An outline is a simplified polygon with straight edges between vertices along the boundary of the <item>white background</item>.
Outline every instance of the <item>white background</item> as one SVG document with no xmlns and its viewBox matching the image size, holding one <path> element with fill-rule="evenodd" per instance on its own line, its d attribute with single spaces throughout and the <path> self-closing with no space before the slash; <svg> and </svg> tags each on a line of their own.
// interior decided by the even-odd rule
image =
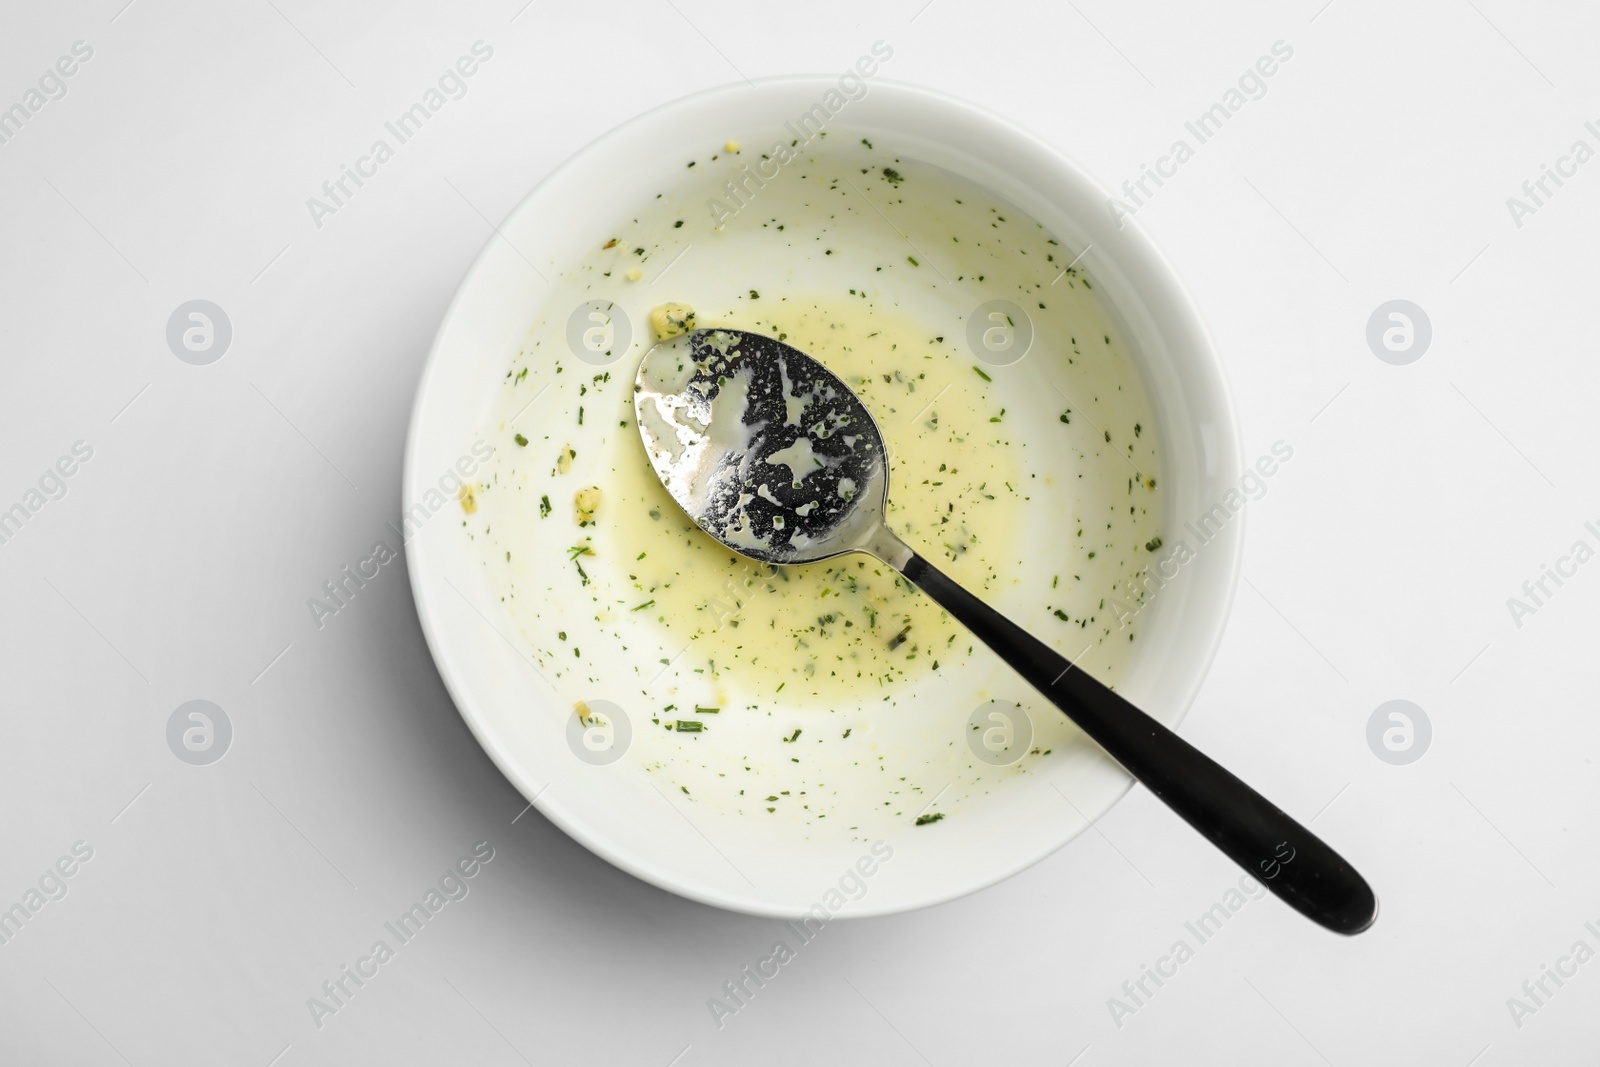
<svg viewBox="0 0 1600 1067">
<path fill-rule="evenodd" d="M 1 908 L 14 904 L 80 839 L 94 855 L 0 952 L 0 1060 L 7 1064 L 603 1063 L 608 1064 L 1495 1064 L 1592 1062 L 1600 1028 L 1600 962 L 1589 961 L 1519 1026 L 1506 1002 L 1600 922 L 1594 651 L 1600 563 L 1588 563 L 1518 628 L 1505 602 L 1600 521 L 1594 451 L 1597 161 L 1516 226 L 1505 202 L 1600 119 L 1594 13 L 1496 0 L 1165 5 L 952 0 L 758 5 L 706 0 L 559 7 L 548 0 L 320 4 L 304 0 L 98 0 L 3 9 L 0 107 L 11 105 L 79 39 L 95 54 L 0 152 L 0 510 L 14 504 L 79 439 L 95 454 L 0 552 Z M 1244 576 L 1224 646 L 1182 733 L 1320 831 L 1369 877 L 1383 902 L 1377 926 L 1355 940 L 1324 933 L 1272 899 L 1250 903 L 1120 1027 L 1107 1004 L 1235 882 L 1236 872 L 1140 788 L 1060 853 L 995 889 L 914 915 L 830 925 L 720 1030 L 705 1002 L 785 935 L 782 925 L 687 903 L 612 869 L 537 816 L 492 767 L 451 706 L 424 647 L 403 569 L 392 565 L 320 632 L 304 603 L 397 517 L 400 455 L 415 381 L 453 287 L 497 220 L 548 170 L 606 129 L 659 102 L 746 76 L 841 71 L 879 38 L 895 48 L 882 76 L 929 85 L 992 107 L 1035 130 L 1112 188 L 1139 174 L 1279 39 L 1294 55 L 1139 214 L 1210 322 L 1238 399 L 1248 460 L 1283 439 L 1296 453 L 1249 511 Z M 496 852 L 470 888 L 319 1030 L 305 1004 L 457 859 L 486 839 Z M 495 57 L 338 215 L 314 224 L 305 203 L 479 38 Z M 199 697 L 224 707 L 236 733 L 224 760 L 202 768 L 175 759 L 164 733 L 174 708 Z M 1364 340 L 1368 315 L 1394 297 L 1415 301 L 1432 320 L 1432 346 L 1408 367 L 1380 363 Z M 235 335 L 220 363 L 189 367 L 166 347 L 168 315 L 195 297 L 224 307 Z M 1368 716 L 1396 697 L 1424 708 L 1434 740 L 1420 761 L 1392 767 L 1367 747 Z"/>
</svg>

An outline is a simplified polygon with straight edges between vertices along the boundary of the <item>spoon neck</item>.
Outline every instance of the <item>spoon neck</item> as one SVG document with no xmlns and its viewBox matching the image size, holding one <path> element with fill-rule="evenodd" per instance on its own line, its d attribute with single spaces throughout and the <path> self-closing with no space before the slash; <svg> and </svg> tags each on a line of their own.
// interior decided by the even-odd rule
<svg viewBox="0 0 1600 1067">
<path fill-rule="evenodd" d="M 903 572 L 906 567 L 915 556 L 915 552 L 886 525 L 880 522 L 859 549 L 864 551 L 899 571 Z"/>
</svg>

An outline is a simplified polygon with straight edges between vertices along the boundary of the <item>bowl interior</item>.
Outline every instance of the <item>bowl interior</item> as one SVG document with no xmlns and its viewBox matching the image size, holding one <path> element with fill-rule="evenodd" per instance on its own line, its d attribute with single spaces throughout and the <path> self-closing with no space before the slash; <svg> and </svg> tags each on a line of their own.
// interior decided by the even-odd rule
<svg viewBox="0 0 1600 1067">
<path fill-rule="evenodd" d="M 879 847 L 842 840 L 797 848 L 770 848 L 758 824 L 699 811 L 691 818 L 651 786 L 620 782 L 619 770 L 574 760 L 564 734 L 571 711 L 497 624 L 499 599 L 438 503 L 448 472 L 464 473 L 492 394 L 563 269 L 590 247 L 611 216 L 652 198 L 679 173 L 685 145 L 770 144 L 789 139 L 791 120 L 823 110 L 830 128 L 883 140 L 903 155 L 935 164 L 1019 207 L 1080 255 L 1132 354 L 1161 432 L 1161 501 L 1173 538 L 1191 549 L 1140 613 L 1140 641 L 1121 692 L 1157 718 L 1174 725 L 1192 702 L 1220 639 L 1236 580 L 1242 532 L 1239 515 L 1196 537 L 1187 525 L 1226 499 L 1241 474 L 1238 439 L 1220 367 L 1202 325 L 1167 265 L 1131 223 L 1118 227 L 1103 191 L 1050 148 L 987 112 L 927 91 L 878 79 L 788 78 L 713 90 L 669 104 L 604 135 L 550 175 L 509 215 L 471 268 L 444 320 L 418 390 L 406 460 L 402 504 L 412 518 L 406 549 L 412 584 L 429 646 L 458 709 L 501 770 L 544 814 L 601 856 L 648 881 L 694 899 L 749 913 L 794 917 L 807 913 L 867 857 L 873 872 L 844 914 L 885 914 L 946 900 L 994 883 L 1061 847 L 1127 791 L 1130 779 L 1093 746 L 1080 742 L 1029 785 L 937 830 L 901 833 Z"/>
</svg>

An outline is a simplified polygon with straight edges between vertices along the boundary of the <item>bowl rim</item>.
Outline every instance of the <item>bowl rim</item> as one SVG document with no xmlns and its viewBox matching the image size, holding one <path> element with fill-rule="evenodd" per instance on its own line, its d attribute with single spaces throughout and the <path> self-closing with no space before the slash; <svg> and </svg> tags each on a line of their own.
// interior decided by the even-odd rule
<svg viewBox="0 0 1600 1067">
<path fill-rule="evenodd" d="M 426 554 L 402 545 L 419 623 L 433 662 L 458 713 L 498 769 L 534 809 L 598 857 L 640 879 L 684 898 L 738 913 L 775 918 L 795 919 L 794 909 L 728 893 L 706 883 L 687 882 L 671 870 L 642 859 L 598 834 L 530 776 L 529 771 L 492 731 L 446 645 Z M 809 86 L 821 91 L 838 86 L 838 73 L 793 73 L 719 84 L 671 99 L 624 120 L 583 144 L 545 174 L 507 211 L 467 267 L 441 319 L 420 372 L 409 418 L 401 475 L 401 513 L 416 501 L 411 489 L 419 484 L 424 410 L 430 389 L 445 365 L 445 341 L 462 314 L 467 295 L 488 269 L 500 231 L 551 185 L 579 166 L 596 145 L 658 121 L 665 114 L 742 93 Z M 1133 248 L 1118 259 L 1141 258 L 1165 283 L 1166 320 L 1180 324 L 1201 343 L 1184 356 L 1201 364 L 1215 385 L 1212 407 L 1222 437 L 1217 450 L 1226 480 L 1237 481 L 1244 468 L 1243 446 L 1232 388 L 1215 340 L 1180 273 L 1135 218 L 1125 217 L 1119 226 Z M 1046 859 L 1074 840 L 1127 795 L 1137 781 L 1124 773 L 1119 787 L 1081 813 L 1085 821 L 1065 832 L 1050 846 L 1002 867 L 985 868 L 978 876 L 953 882 L 947 889 L 880 905 L 864 899 L 833 916 L 863 918 L 913 911 L 961 898 L 1004 881 Z M 871 92 L 885 89 L 934 108 L 962 112 L 1042 154 L 1108 203 L 1113 199 L 1104 185 L 1063 150 L 1013 119 L 964 98 L 920 84 L 880 76 L 870 79 Z M 1226 542 L 1219 567 L 1224 576 L 1205 644 L 1195 641 L 1193 680 L 1175 701 L 1167 725 L 1175 730 L 1184 720 L 1209 675 L 1231 617 L 1241 575 L 1247 510 L 1242 507 L 1216 538 Z"/>
</svg>

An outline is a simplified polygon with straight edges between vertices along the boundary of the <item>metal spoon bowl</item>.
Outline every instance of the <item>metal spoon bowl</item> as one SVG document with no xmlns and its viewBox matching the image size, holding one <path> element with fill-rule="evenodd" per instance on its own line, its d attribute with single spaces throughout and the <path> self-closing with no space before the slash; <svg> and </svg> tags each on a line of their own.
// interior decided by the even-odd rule
<svg viewBox="0 0 1600 1067">
<path fill-rule="evenodd" d="M 888 488 L 887 460 L 882 436 L 871 414 L 844 382 L 811 357 L 766 336 L 730 330 L 700 330 L 685 338 L 655 346 L 642 362 L 635 388 L 635 409 L 650 461 L 669 492 L 703 530 L 751 559 L 777 565 L 815 562 L 853 551 L 872 551 L 885 535 L 894 540 L 883 524 Z"/>
<path fill-rule="evenodd" d="M 1130 773 L 1233 860 L 1297 910 L 1333 931 L 1355 935 L 1376 920 L 1377 900 L 1365 880 L 1334 850 L 1238 778 L 945 576 L 884 524 L 889 482 L 885 442 L 871 414 L 845 383 L 812 357 L 771 337 L 739 330 L 703 329 L 646 353 L 633 391 L 638 425 L 649 461 L 669 493 L 700 528 L 734 551 L 765 564 L 788 565 L 814 562 L 850 552 L 866 552 L 899 571 L 995 651 Z"/>
</svg>

